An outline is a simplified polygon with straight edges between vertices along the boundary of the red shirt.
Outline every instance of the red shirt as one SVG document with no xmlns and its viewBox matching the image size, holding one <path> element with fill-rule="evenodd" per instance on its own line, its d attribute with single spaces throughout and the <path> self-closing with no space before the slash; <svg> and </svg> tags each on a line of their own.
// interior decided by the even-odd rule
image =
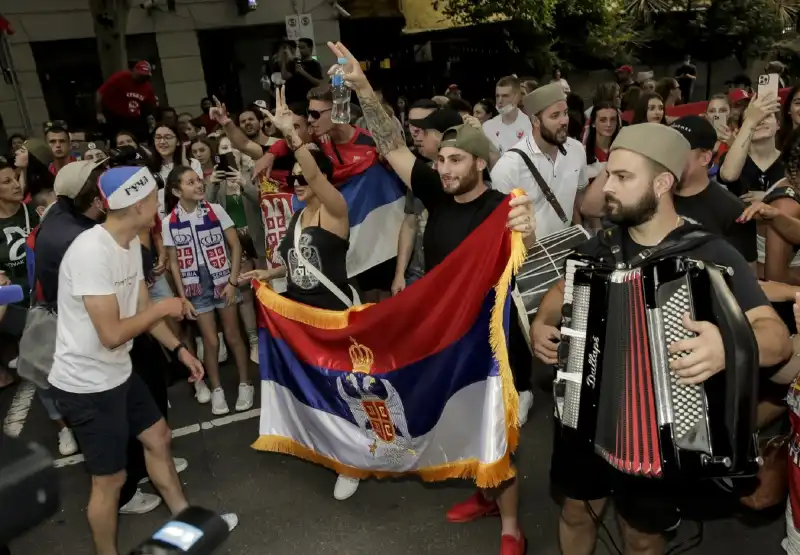
<svg viewBox="0 0 800 555">
<path fill-rule="evenodd" d="M 335 143 L 331 141 L 319 145 L 321 149 L 331 161 L 334 169 L 333 174 L 334 184 L 338 185 L 354 176 L 364 172 L 377 161 L 378 155 L 375 143 L 368 131 L 354 126 L 355 132 L 351 140 L 346 143 Z M 285 141 L 281 140 L 272 145 L 268 151 L 277 158 L 288 156 L 291 152 Z"/>
<path fill-rule="evenodd" d="M 130 71 L 124 70 L 114 74 L 102 85 L 98 91 L 102 97 L 102 102 L 104 109 L 120 117 L 137 118 L 142 115 L 142 104 L 156 107 L 156 98 L 150 82 L 136 82 Z"/>
<path fill-rule="evenodd" d="M 70 154 L 65 160 L 63 164 L 56 165 L 56 162 L 51 163 L 49 166 L 49 170 L 54 176 L 57 175 L 58 171 L 66 165 L 72 162 L 78 161 L 78 159 Z"/>
</svg>

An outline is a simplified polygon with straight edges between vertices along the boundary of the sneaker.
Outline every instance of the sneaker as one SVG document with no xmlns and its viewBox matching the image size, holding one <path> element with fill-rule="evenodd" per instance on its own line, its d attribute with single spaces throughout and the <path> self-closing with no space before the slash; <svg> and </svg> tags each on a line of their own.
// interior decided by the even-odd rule
<svg viewBox="0 0 800 555">
<path fill-rule="evenodd" d="M 225 341 L 224 340 L 223 333 L 219 331 L 218 335 L 220 348 L 219 346 L 218 361 L 220 363 L 227 361 L 228 357 L 228 353 Z"/>
<path fill-rule="evenodd" d="M 204 404 L 208 403 L 211 399 L 212 395 L 210 390 L 206 384 L 204 380 L 200 380 L 194 383 L 195 394 L 195 398 L 199 404 Z"/>
<path fill-rule="evenodd" d="M 224 391 L 220 386 L 212 391 L 211 398 L 212 414 L 217 415 L 222 415 L 230 413 L 227 403 Z"/>
<path fill-rule="evenodd" d="M 176 473 L 180 474 L 188 468 L 188 462 L 186 458 L 173 457 L 173 462 L 176 469 Z M 138 483 L 140 485 L 144 484 L 150 481 L 149 476 L 145 476 L 145 477 L 141 479 Z"/>
<path fill-rule="evenodd" d="M 340 475 L 338 475 L 334 490 L 334 498 L 341 501 L 349 498 L 354 495 L 358 488 L 360 480 Z"/>
<path fill-rule="evenodd" d="M 15 358 L 8 362 L 7 367 L 10 369 L 17 369 L 18 361 L 18 357 Z"/>
<path fill-rule="evenodd" d="M 518 410 L 519 426 L 521 427 L 528 421 L 528 414 L 533 405 L 534 400 L 533 391 L 523 391 L 519 393 L 519 406 Z"/>
<path fill-rule="evenodd" d="M 466 501 L 454 505 L 447 513 L 446 517 L 449 522 L 458 523 L 466 523 L 483 517 L 500 515 L 499 508 L 496 502 L 486 499 L 479 490 Z"/>
<path fill-rule="evenodd" d="M 198 336 L 195 340 L 196 344 L 196 351 L 198 360 L 202 361 L 204 357 L 204 351 L 202 339 Z"/>
<path fill-rule="evenodd" d="M 119 514 L 128 515 L 139 515 L 148 513 L 154 510 L 160 505 L 162 500 L 159 496 L 142 492 L 139 488 L 129 502 L 119 509 Z"/>
<path fill-rule="evenodd" d="M 219 516 L 224 520 L 228 527 L 229 532 L 231 532 L 238 526 L 239 520 L 237 515 L 233 513 L 227 513 Z"/>
<path fill-rule="evenodd" d="M 63 456 L 69 456 L 75 454 L 78 450 L 78 446 L 73 433 L 70 428 L 63 428 L 58 435 L 58 445 L 59 453 Z"/>
<path fill-rule="evenodd" d="M 523 555 L 526 553 L 527 543 L 525 537 L 520 530 L 518 538 L 511 535 L 502 535 L 501 540 L 501 544 L 500 555 Z"/>
<path fill-rule="evenodd" d="M 238 394 L 235 406 L 235 410 L 240 412 L 248 410 L 253 407 L 254 397 L 254 386 L 249 383 L 240 383 L 238 389 Z"/>
<path fill-rule="evenodd" d="M 258 364 L 259 364 L 259 357 L 258 344 L 253 342 L 250 346 L 250 359 L 253 363 Z"/>
</svg>

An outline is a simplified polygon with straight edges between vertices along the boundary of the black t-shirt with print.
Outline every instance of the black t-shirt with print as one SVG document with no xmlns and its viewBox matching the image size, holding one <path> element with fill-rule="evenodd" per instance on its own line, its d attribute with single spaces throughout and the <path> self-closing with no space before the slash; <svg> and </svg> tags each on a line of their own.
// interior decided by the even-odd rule
<svg viewBox="0 0 800 555">
<path fill-rule="evenodd" d="M 742 310 L 746 312 L 760 306 L 770 306 L 769 301 L 758 283 L 756 276 L 742 255 L 726 240 L 714 238 L 683 254 L 694 259 L 733 269 L 733 274 L 730 279 L 730 285 L 731 291 Z M 576 248 L 576 252 L 595 258 L 605 257 L 609 250 L 607 246 L 601 242 L 601 235 L 597 235 Z M 637 244 L 630 236 L 627 230 L 623 229 L 621 234 L 623 239 L 622 252 L 625 260 L 631 260 L 648 247 Z M 671 240 L 681 235 L 684 231 L 680 227 L 664 237 L 664 241 Z"/>
<path fill-rule="evenodd" d="M 443 190 L 441 179 L 437 171 L 433 169 L 424 161 L 416 159 L 411 176 L 411 185 L 414 196 L 419 199 L 428 211 L 428 218 L 423 237 L 423 247 L 426 273 L 440 263 L 464 241 L 468 235 L 482 223 L 506 197 L 502 192 L 490 189 L 471 202 L 461 203 L 457 202 L 454 197 Z"/>
<path fill-rule="evenodd" d="M 681 215 L 701 225 L 711 232 L 727 240 L 744 257 L 747 262 L 757 261 L 756 224 L 754 220 L 744 223 L 737 223 L 737 219 L 745 209 L 745 204 L 740 199 L 718 183 L 712 180 L 707 187 L 697 194 L 686 197 L 675 194 L 673 198 L 676 211 Z"/>
<path fill-rule="evenodd" d="M 770 167 L 763 171 L 748 155 L 739 177 L 737 180 L 729 182 L 724 180 L 720 174 L 718 178 L 719 183 L 725 186 L 734 195 L 739 196 L 750 191 L 765 191 L 767 190 L 786 176 L 786 168 L 780 156 Z M 720 168 L 724 162 L 726 154 L 720 158 Z"/>
<path fill-rule="evenodd" d="M 2 239 L 0 239 L 0 270 L 10 279 L 13 284 L 20 285 L 24 292 L 24 300 L 17 304 L 28 306 L 30 297 L 30 286 L 28 279 L 26 260 L 26 240 L 29 234 L 39 224 L 39 218 L 36 212 L 25 205 L 20 205 L 19 210 L 9 218 L 0 219 L 0 229 L 2 229 Z"/>
</svg>

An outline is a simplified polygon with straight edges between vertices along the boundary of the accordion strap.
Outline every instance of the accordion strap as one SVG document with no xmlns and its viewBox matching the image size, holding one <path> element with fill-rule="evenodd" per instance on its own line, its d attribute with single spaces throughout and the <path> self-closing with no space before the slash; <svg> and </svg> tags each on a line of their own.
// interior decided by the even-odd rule
<svg viewBox="0 0 800 555">
<path fill-rule="evenodd" d="M 600 240 L 610 249 L 615 263 L 619 267 L 626 267 L 633 268 L 645 263 L 684 253 L 692 250 L 716 237 L 715 235 L 705 230 L 700 225 L 686 224 L 681 228 L 683 232 L 652 247 L 646 248 L 629 261 L 625 261 L 622 247 L 624 231 L 618 225 L 604 231 Z"/>
</svg>

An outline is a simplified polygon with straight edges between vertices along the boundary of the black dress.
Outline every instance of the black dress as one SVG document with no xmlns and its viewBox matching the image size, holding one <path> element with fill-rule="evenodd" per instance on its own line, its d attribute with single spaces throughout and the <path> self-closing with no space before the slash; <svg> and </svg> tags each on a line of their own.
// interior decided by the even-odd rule
<svg viewBox="0 0 800 555">
<path fill-rule="evenodd" d="M 343 310 L 348 308 L 342 301 L 312 274 L 308 271 L 295 252 L 295 228 L 302 211 L 294 213 L 287 232 L 279 247 L 279 252 L 287 272 L 287 291 L 283 294 L 287 298 L 313 307 L 333 310 Z M 298 243 L 303 257 L 343 292 L 352 301 L 352 291 L 348 283 L 346 258 L 349 247 L 349 241 L 321 227 L 321 210 L 316 225 L 303 228 Z"/>
</svg>

